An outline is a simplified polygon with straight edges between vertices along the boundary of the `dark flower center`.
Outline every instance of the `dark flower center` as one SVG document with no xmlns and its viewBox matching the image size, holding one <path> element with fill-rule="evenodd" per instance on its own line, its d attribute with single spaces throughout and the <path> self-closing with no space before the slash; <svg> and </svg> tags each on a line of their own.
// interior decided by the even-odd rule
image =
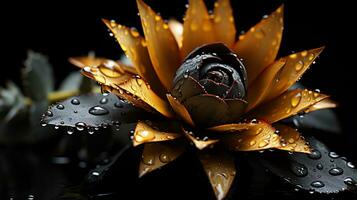
<svg viewBox="0 0 357 200">
<path fill-rule="evenodd" d="M 223 66 L 223 64 L 217 63 L 211 63 L 204 67 L 202 68 L 204 69 L 209 68 L 205 74 L 204 73 L 201 79 L 208 79 L 214 81 L 214 82 L 223 84 L 227 85 L 231 85 L 232 83 L 232 73 L 227 70 Z"/>
</svg>

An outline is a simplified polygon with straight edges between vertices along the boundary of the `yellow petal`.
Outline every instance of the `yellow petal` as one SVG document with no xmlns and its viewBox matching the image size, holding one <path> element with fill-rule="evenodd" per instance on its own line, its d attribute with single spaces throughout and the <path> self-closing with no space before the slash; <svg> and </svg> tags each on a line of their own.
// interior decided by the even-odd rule
<svg viewBox="0 0 357 200">
<path fill-rule="evenodd" d="M 213 25 L 206 7 L 203 0 L 189 0 L 189 6 L 186 12 L 184 20 L 183 39 L 181 51 L 182 58 L 186 57 L 191 51 L 200 46 L 204 44 L 211 43 L 215 42 L 215 37 L 214 32 Z"/>
<path fill-rule="evenodd" d="M 185 149 L 183 144 L 179 142 L 167 142 L 163 143 L 149 143 L 145 144 L 139 168 L 139 177 L 141 177 L 146 174 L 155 170 L 169 163 L 174 160 L 180 155 L 183 153 L 184 149 Z"/>
<path fill-rule="evenodd" d="M 164 132 L 153 128 L 144 122 L 138 122 L 138 124 L 136 126 L 133 137 L 133 146 L 137 146 L 141 144 L 153 142 L 159 142 L 177 139 L 178 138 L 182 136 L 181 134 L 175 133 Z"/>
<path fill-rule="evenodd" d="M 311 150 L 304 138 L 299 132 L 292 128 L 288 126 L 281 124 L 277 124 L 273 126 L 278 130 L 279 130 L 279 134 L 281 138 L 281 147 L 278 147 L 277 149 L 289 151 L 294 152 L 307 153 L 311 153 Z"/>
<path fill-rule="evenodd" d="M 305 113 L 307 113 L 322 109 L 336 108 L 338 106 L 336 102 L 330 99 L 325 99 L 311 106 L 306 110 L 305 109 Z"/>
<path fill-rule="evenodd" d="M 265 96 L 267 96 L 270 92 L 270 88 L 278 71 L 284 66 L 286 62 L 285 59 L 281 59 L 275 62 L 266 69 L 263 71 L 261 73 L 249 86 L 248 91 L 249 91 L 247 100 L 248 104 L 247 110 L 249 111 L 263 101 Z"/>
<path fill-rule="evenodd" d="M 163 21 L 159 15 L 156 15 L 154 11 L 149 7 L 141 0 L 137 0 L 138 7 L 143 28 L 145 36 L 147 42 L 147 46 L 152 63 L 157 75 L 158 75 L 159 79 L 166 88 L 167 90 L 171 90 L 172 81 L 175 74 L 176 70 L 180 65 L 180 55 L 178 46 L 176 41 L 167 24 Z"/>
<path fill-rule="evenodd" d="M 130 79 L 117 85 L 118 87 L 128 93 L 133 94 L 131 95 L 139 98 L 146 103 L 163 115 L 167 117 L 173 117 L 174 115 L 169 104 L 164 100 L 154 93 L 154 92 L 150 87 L 144 80 L 139 77 L 131 77 Z"/>
<path fill-rule="evenodd" d="M 116 22 L 103 19 L 103 21 L 107 26 L 113 33 L 116 39 L 125 53 L 131 61 L 136 69 L 139 75 L 145 79 L 152 87 L 157 93 L 163 96 L 165 92 L 163 86 L 159 80 L 151 63 L 147 48 L 145 39 L 141 37 L 137 30 L 133 28 L 128 28 L 124 26 L 117 24 Z"/>
<path fill-rule="evenodd" d="M 244 130 L 244 134 L 249 134 L 254 135 L 259 134 L 261 130 L 267 127 L 266 123 L 260 121 L 254 120 L 251 122 L 246 122 L 248 123 L 241 122 L 243 123 L 238 123 L 226 124 L 212 127 L 207 129 L 207 130 L 211 131 L 220 132 L 232 133 L 243 132 Z"/>
<path fill-rule="evenodd" d="M 196 138 L 193 134 L 192 132 L 185 130 L 183 130 L 185 135 L 196 147 L 197 148 L 200 150 L 202 150 L 209 146 L 214 144 L 218 142 L 220 141 L 217 139 L 209 139 L 205 140 Z"/>
<path fill-rule="evenodd" d="M 90 56 L 86 56 L 74 57 L 69 58 L 69 62 L 74 65 L 80 68 L 83 68 L 87 66 L 93 67 L 94 66 L 98 66 L 106 60 L 108 60 L 105 58 L 97 57 L 89 55 Z"/>
<path fill-rule="evenodd" d="M 325 47 L 320 47 L 322 48 L 318 48 L 293 54 L 283 58 L 286 59 L 286 63 L 280 71 L 276 75 L 275 80 L 272 85 L 269 89 L 269 96 L 265 97 L 264 102 L 270 100 L 280 95 L 290 88 L 295 82 L 299 80 L 304 73 L 306 71 L 316 58 L 322 51 Z"/>
<path fill-rule="evenodd" d="M 167 98 L 172 108 L 175 112 L 178 115 L 187 123 L 192 126 L 194 126 L 194 123 L 189 113 L 185 107 L 177 100 L 173 97 L 172 96 L 171 94 L 167 94 Z"/>
<path fill-rule="evenodd" d="M 216 38 L 216 41 L 222 42 L 226 44 L 227 46 L 232 47 L 235 41 L 236 31 L 234 20 L 233 13 L 229 0 L 218 0 L 214 5 L 214 14 L 213 21 Z"/>
<path fill-rule="evenodd" d="M 274 12 L 266 18 L 261 21 L 244 34 L 239 37 L 239 40 L 234 47 L 234 51 L 242 58 L 246 68 L 247 68 L 248 83 L 250 83 L 270 64 L 275 60 L 277 54 L 279 49 L 282 36 L 283 26 L 283 5 Z"/>
<path fill-rule="evenodd" d="M 280 96 L 261 106 L 252 110 L 248 115 L 249 116 L 264 120 L 270 123 L 273 123 L 299 113 L 307 109 L 311 106 L 322 100 L 327 98 L 329 96 L 315 92 L 307 90 L 296 89 L 294 90 L 288 91 Z"/>
<path fill-rule="evenodd" d="M 234 158 L 226 153 L 220 152 L 221 153 L 205 152 L 199 152 L 199 158 L 206 173 L 216 196 L 216 199 L 221 200 L 225 198 L 232 184 L 236 174 L 236 171 L 234 162 Z"/>
<path fill-rule="evenodd" d="M 179 48 L 183 47 L 182 46 L 183 32 L 183 24 L 180 22 L 176 20 L 172 19 L 171 18 L 168 22 L 168 25 L 178 44 Z"/>
<path fill-rule="evenodd" d="M 279 135 L 276 134 L 276 129 L 272 127 L 272 126 L 268 124 L 263 122 L 258 122 L 259 126 L 253 126 L 245 130 L 239 132 L 226 135 L 222 141 L 231 149 L 237 151 L 254 151 L 280 147 Z"/>
</svg>

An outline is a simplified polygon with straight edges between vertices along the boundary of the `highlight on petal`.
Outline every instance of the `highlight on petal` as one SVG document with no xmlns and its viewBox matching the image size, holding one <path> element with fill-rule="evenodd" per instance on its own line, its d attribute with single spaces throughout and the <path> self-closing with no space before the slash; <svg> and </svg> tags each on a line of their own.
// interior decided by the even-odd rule
<svg viewBox="0 0 357 200">
<path fill-rule="evenodd" d="M 170 19 L 168 22 L 168 25 L 178 44 L 179 48 L 183 47 L 182 46 L 183 32 L 183 24 L 180 22 L 174 19 Z"/>
<path fill-rule="evenodd" d="M 269 96 L 265 97 L 264 102 L 270 100 L 280 95 L 290 88 L 295 82 L 299 80 L 304 73 L 310 66 L 313 62 L 319 55 L 323 51 L 324 47 L 320 47 L 322 48 L 318 48 L 289 55 L 290 56 L 284 57 L 286 63 L 280 71 L 276 75 L 275 80 L 272 85 L 269 89 Z"/>
<path fill-rule="evenodd" d="M 175 133 L 164 132 L 160 130 L 157 130 L 152 127 L 146 123 L 141 121 L 137 123 L 134 133 L 133 138 L 133 146 L 137 146 L 141 144 L 153 142 L 159 142 L 177 139 L 178 138 L 182 136 L 181 134 Z"/>
<path fill-rule="evenodd" d="M 122 49 L 131 61 L 136 69 L 139 75 L 145 79 L 152 87 L 154 91 L 158 93 L 159 95 L 164 96 L 164 90 L 162 85 L 156 74 L 151 62 L 147 48 L 145 39 L 141 37 L 138 31 L 134 28 L 129 28 L 121 25 L 112 20 L 111 21 L 103 19 L 103 21 L 110 30 L 111 30 Z"/>
<path fill-rule="evenodd" d="M 220 141 L 217 139 L 200 139 L 195 137 L 192 132 L 186 131 L 188 130 L 183 130 L 185 134 L 185 135 L 196 147 L 197 148 L 200 150 L 202 150 L 218 142 Z"/>
<path fill-rule="evenodd" d="M 233 11 L 230 4 L 229 0 L 218 0 L 214 5 L 213 24 L 215 32 L 216 37 L 216 41 L 222 42 L 226 44 L 227 46 L 232 47 L 235 41 L 236 33 L 236 29 L 233 15 Z"/>
<path fill-rule="evenodd" d="M 161 143 L 163 142 L 159 143 L 149 143 L 145 144 L 141 159 L 141 160 L 139 168 L 139 177 L 141 177 L 146 174 L 155 170 L 169 163 L 174 160 L 184 152 L 184 144 L 179 142 L 167 142 Z"/>
<path fill-rule="evenodd" d="M 206 130 L 218 132 L 235 133 L 245 131 L 247 131 L 243 134 L 255 135 L 259 133 L 260 131 L 266 127 L 266 124 L 260 121 L 256 121 L 255 119 L 250 122 L 246 122 L 238 123 L 227 124 L 211 127 Z"/>
<path fill-rule="evenodd" d="M 220 152 L 204 152 L 200 151 L 199 154 L 199 158 L 210 182 L 215 194 L 217 199 L 220 200 L 224 199 L 228 193 L 230 189 L 236 174 L 236 171 L 233 157 L 226 153 Z"/>
<path fill-rule="evenodd" d="M 276 149 L 284 150 L 292 152 L 309 153 L 311 153 L 311 150 L 304 138 L 298 131 L 288 126 L 281 124 L 277 124 L 273 126 L 278 130 L 279 130 L 279 134 L 281 138 L 280 140 L 281 142 L 281 146 Z"/>
<path fill-rule="evenodd" d="M 313 112 L 314 111 L 324 109 L 335 108 L 339 105 L 336 102 L 330 99 L 325 99 L 313 105 L 306 110 L 305 109 L 305 113 Z"/>
<path fill-rule="evenodd" d="M 83 68 L 87 66 L 94 67 L 94 66 L 98 66 L 106 60 L 108 59 L 100 57 L 95 57 L 94 55 L 90 55 L 88 56 L 70 57 L 68 60 L 70 63 L 80 68 Z"/>
<path fill-rule="evenodd" d="M 192 126 L 194 126 L 194 123 L 189 113 L 185 107 L 184 105 L 183 105 L 170 94 L 167 94 L 167 98 L 172 108 L 175 112 L 178 115 L 187 123 Z"/>
<path fill-rule="evenodd" d="M 283 29 L 283 6 L 280 6 L 278 9 L 266 18 L 261 21 L 244 34 L 239 37 L 239 41 L 235 44 L 234 50 L 240 57 L 244 59 L 243 62 L 247 69 L 248 79 L 248 83 L 250 83 L 270 64 L 274 61 L 278 52 L 280 45 L 282 37 Z"/>
<path fill-rule="evenodd" d="M 215 31 L 207 9 L 203 0 L 189 0 L 189 5 L 185 15 L 184 21 L 183 38 L 181 52 L 182 58 L 186 57 L 191 51 L 200 46 L 204 44 L 211 43 L 215 42 Z"/>
<path fill-rule="evenodd" d="M 226 144 L 230 149 L 237 151 L 254 151 L 275 148 L 281 147 L 279 135 L 276 134 L 276 129 L 268 124 L 263 122 L 259 122 L 258 125 L 239 132 L 228 134 L 222 138 L 222 142 Z"/>
<path fill-rule="evenodd" d="M 278 121 L 289 117 L 304 111 L 313 105 L 329 97 L 328 96 L 317 92 L 310 91 L 306 89 L 302 90 L 303 89 L 297 89 L 288 91 L 280 96 L 253 110 L 247 115 L 260 119 L 264 120 L 270 123 L 273 123 Z"/>
<path fill-rule="evenodd" d="M 248 91 L 248 95 L 247 100 L 248 104 L 247 108 L 248 112 L 250 110 L 261 103 L 264 99 L 270 92 L 270 88 L 275 80 L 276 79 L 274 79 L 279 70 L 284 66 L 286 62 L 285 59 L 279 59 L 279 60 L 275 62 L 263 71 L 258 76 L 249 86 Z"/>
<path fill-rule="evenodd" d="M 144 80 L 139 77 L 132 77 L 126 81 L 116 85 L 118 87 L 123 90 L 125 90 L 121 93 L 127 92 L 125 93 L 130 93 L 132 96 L 140 98 L 143 101 L 149 105 L 163 115 L 170 118 L 174 115 L 169 104 L 153 92 L 150 87 Z"/>
<path fill-rule="evenodd" d="M 180 66 L 180 54 L 178 45 L 172 33 L 169 28 L 168 24 L 165 23 L 159 15 L 155 14 L 156 13 L 141 0 L 137 0 L 138 7 L 143 28 L 147 44 L 147 46 L 152 63 L 158 77 L 161 82 L 166 88 L 167 90 L 171 90 L 172 81 L 177 68 Z"/>
</svg>

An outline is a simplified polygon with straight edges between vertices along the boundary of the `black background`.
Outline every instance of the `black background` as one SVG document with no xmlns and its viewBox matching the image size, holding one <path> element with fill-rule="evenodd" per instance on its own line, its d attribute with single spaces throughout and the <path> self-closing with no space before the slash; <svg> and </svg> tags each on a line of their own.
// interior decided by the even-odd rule
<svg viewBox="0 0 357 200">
<path fill-rule="evenodd" d="M 135 0 L 119 0 L 112 2 L 102 0 L 93 2 L 85 1 L 67 2 L 63 1 L 29 2 L 13 1 L 1 6 L 0 57 L 0 82 L 2 86 L 8 79 L 20 83 L 21 73 L 27 50 L 31 49 L 47 55 L 55 68 L 55 73 L 58 81 L 64 78 L 66 74 L 77 69 L 68 63 L 67 59 L 71 56 L 85 55 L 90 51 L 95 51 L 97 55 L 117 59 L 121 56 L 121 51 L 117 43 L 109 35 L 106 26 L 101 22 L 101 18 L 115 19 L 119 23 L 130 26 L 140 27 L 140 21 L 137 12 Z M 231 0 L 234 8 L 235 20 L 239 31 L 244 31 L 259 21 L 263 15 L 270 13 L 283 3 L 285 4 L 285 26 L 282 45 L 279 55 L 283 56 L 295 51 L 325 46 L 326 48 L 317 61 L 304 76 L 302 80 L 303 84 L 310 88 L 319 88 L 323 93 L 331 94 L 332 98 L 339 102 L 340 106 L 337 111 L 344 130 L 343 136 L 338 136 L 338 146 L 343 146 L 341 154 L 348 154 L 353 160 L 357 160 L 356 148 L 357 140 L 356 126 L 355 122 L 357 109 L 355 107 L 356 77 L 356 36 L 354 28 L 356 24 L 355 9 L 352 1 L 321 1 L 301 0 L 289 1 Z M 181 19 L 184 13 L 186 0 L 147 0 L 145 1 L 165 18 L 174 17 Z M 211 9 L 214 1 L 206 1 Z M 334 141 L 329 141 L 333 145 Z"/>
</svg>

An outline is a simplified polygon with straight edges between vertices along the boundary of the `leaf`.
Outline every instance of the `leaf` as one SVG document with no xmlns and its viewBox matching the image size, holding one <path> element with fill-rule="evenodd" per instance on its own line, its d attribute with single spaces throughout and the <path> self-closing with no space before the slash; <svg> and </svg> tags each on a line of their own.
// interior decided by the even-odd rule
<svg viewBox="0 0 357 200">
<path fill-rule="evenodd" d="M 119 126 L 125 123 L 133 123 L 144 118 L 146 113 L 139 109 L 134 107 L 126 101 L 120 99 L 114 95 L 110 94 L 103 95 L 101 94 L 88 94 L 80 96 L 73 97 L 54 105 L 49 108 L 43 119 L 43 123 L 49 124 L 55 126 L 61 127 L 63 126 L 71 128 L 76 128 L 80 131 L 86 129 L 89 131 L 94 131 L 93 128 L 112 126 Z"/>
<path fill-rule="evenodd" d="M 0 119 L 4 118 L 5 122 L 8 122 L 12 120 L 19 112 L 25 108 L 25 101 L 20 89 L 12 82 L 8 82 L 7 84 L 7 88 L 0 88 Z"/>
<path fill-rule="evenodd" d="M 322 143 L 312 137 L 307 139 L 313 149 L 312 154 L 308 155 L 300 153 L 289 154 L 285 152 L 272 152 L 261 155 L 260 159 L 262 164 L 266 167 L 273 173 L 282 178 L 291 184 L 292 184 L 298 189 L 302 189 L 310 191 L 310 193 L 337 193 L 346 190 L 357 190 L 357 171 L 352 163 L 347 161 L 346 157 L 339 157 L 336 153 L 331 151 Z"/>
<path fill-rule="evenodd" d="M 47 57 L 39 53 L 34 52 L 29 50 L 28 57 L 24 63 L 25 67 L 23 71 L 24 84 L 27 94 L 32 100 L 37 101 L 43 101 L 41 100 L 46 99 L 49 92 L 53 91 L 54 87 L 54 79 L 53 74 L 52 67 L 48 61 Z"/>
<path fill-rule="evenodd" d="M 82 81 L 83 77 L 79 72 L 72 72 L 62 81 L 59 87 L 59 91 L 77 90 L 79 87 Z"/>
</svg>

